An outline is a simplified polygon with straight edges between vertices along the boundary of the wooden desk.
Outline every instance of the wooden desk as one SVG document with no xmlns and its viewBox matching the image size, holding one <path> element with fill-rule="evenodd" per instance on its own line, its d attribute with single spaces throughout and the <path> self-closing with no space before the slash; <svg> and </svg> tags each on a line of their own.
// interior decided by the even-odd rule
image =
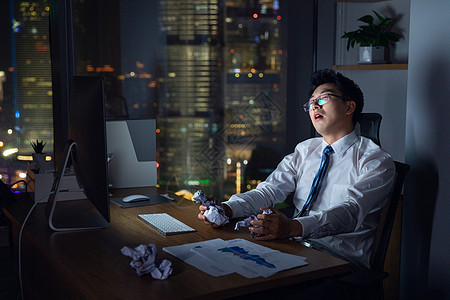
<svg viewBox="0 0 450 300">
<path fill-rule="evenodd" d="M 195 242 L 217 238 L 228 239 L 240 238 L 251 239 L 248 230 L 233 231 L 235 221 L 220 229 L 215 229 L 205 225 L 197 219 L 199 205 L 181 198 L 171 203 L 123 209 L 111 203 L 111 223 L 109 228 L 87 231 L 56 233 L 49 228 L 44 217 L 44 204 L 39 204 L 28 221 L 24 232 L 22 248 L 22 272 L 26 299 L 148 299 L 215 298 L 231 297 L 348 272 L 350 268 L 348 263 L 292 241 L 284 240 L 256 243 L 285 252 L 307 257 L 308 265 L 283 271 L 266 278 L 248 279 L 237 274 L 233 274 L 220 277 L 213 277 L 162 251 L 163 247 Z M 165 280 L 155 280 L 149 275 L 138 277 L 134 270 L 129 266 L 130 258 L 121 254 L 120 249 L 124 246 L 134 247 L 154 242 L 159 252 L 159 259 L 169 259 L 173 265 L 173 273 Z M 197 230 L 197 232 L 170 236 L 162 236 L 137 218 L 138 213 L 158 213 L 166 212 Z M 17 254 L 17 240 L 20 227 L 32 203 L 26 195 L 21 195 L 16 202 L 4 208 L 4 212 L 13 224 L 14 245 Z"/>
</svg>

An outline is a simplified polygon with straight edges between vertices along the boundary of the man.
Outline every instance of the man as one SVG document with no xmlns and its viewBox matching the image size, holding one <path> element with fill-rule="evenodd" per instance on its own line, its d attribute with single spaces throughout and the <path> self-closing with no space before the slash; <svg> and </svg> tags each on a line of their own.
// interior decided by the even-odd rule
<svg viewBox="0 0 450 300">
<path fill-rule="evenodd" d="M 312 85 L 310 93 L 310 100 L 302 106 L 308 113 L 315 129 L 322 137 L 309 139 L 297 145 L 294 152 L 283 159 L 272 174 L 255 189 L 242 194 L 233 195 L 230 199 L 222 204 L 228 217 L 239 218 L 253 214 L 264 209 L 271 208 L 275 214 L 258 214 L 258 220 L 251 221 L 250 231 L 260 235 L 256 240 L 282 239 L 292 237 L 302 240 L 307 240 L 314 247 L 346 260 L 359 268 L 369 268 L 374 235 L 379 218 L 379 212 L 386 201 L 394 180 L 395 166 L 391 157 L 371 140 L 357 135 L 355 125 L 359 119 L 364 105 L 363 93 L 355 83 L 341 74 L 330 70 L 321 70 L 314 73 L 311 78 Z M 294 193 L 293 200 L 296 210 L 292 220 L 279 211 L 274 209 L 275 204 L 283 202 L 290 193 Z M 328 167 L 323 171 L 320 188 L 315 192 L 316 196 L 309 196 L 313 181 L 321 163 L 322 157 L 328 156 Z M 210 225 L 204 214 L 206 207 L 200 206 L 199 219 Z M 326 146 L 331 146 L 330 154 L 322 155 Z"/>
</svg>

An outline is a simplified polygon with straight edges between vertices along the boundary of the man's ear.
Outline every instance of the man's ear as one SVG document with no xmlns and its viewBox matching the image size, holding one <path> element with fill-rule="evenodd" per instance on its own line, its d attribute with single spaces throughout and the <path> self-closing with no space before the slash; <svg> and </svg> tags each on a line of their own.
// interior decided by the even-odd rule
<svg viewBox="0 0 450 300">
<path fill-rule="evenodd" d="M 347 107 L 347 109 L 346 114 L 349 115 L 354 113 L 356 109 L 356 102 L 354 101 L 346 101 Z"/>
</svg>

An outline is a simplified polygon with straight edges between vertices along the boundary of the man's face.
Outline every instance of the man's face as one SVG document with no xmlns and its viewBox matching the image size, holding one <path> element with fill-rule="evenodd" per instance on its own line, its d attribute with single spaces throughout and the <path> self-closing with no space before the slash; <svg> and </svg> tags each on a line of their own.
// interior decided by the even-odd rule
<svg viewBox="0 0 450 300">
<path fill-rule="evenodd" d="M 345 101 L 335 96 L 329 95 L 329 101 L 323 105 L 319 105 L 316 100 L 309 111 L 309 114 L 313 125 L 317 132 L 323 136 L 327 142 L 331 143 L 344 136 L 353 130 L 352 116 L 356 105 L 354 101 Z M 342 96 L 342 93 L 339 91 L 334 83 L 325 83 L 316 88 L 311 96 L 312 100 L 323 94 L 332 94 Z"/>
</svg>

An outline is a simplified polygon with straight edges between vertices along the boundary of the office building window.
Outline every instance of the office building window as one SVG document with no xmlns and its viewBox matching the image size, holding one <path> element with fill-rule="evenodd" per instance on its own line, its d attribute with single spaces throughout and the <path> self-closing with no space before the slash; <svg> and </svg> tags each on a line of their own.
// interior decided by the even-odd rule
<svg viewBox="0 0 450 300">
<path fill-rule="evenodd" d="M 48 160 L 52 161 L 53 143 L 52 86 L 49 35 L 49 1 L 45 0 L 26 1 L 14 0 L 0 2 L 0 101 L 0 177 L 5 183 L 10 184 L 26 178 L 27 163 L 32 161 L 33 148 L 29 142 L 38 140 L 45 143 L 44 151 Z M 14 189 L 24 189 L 25 185 L 14 185 Z"/>
<path fill-rule="evenodd" d="M 284 19 L 282 12 L 283 1 L 271 0 L 248 1 L 236 0 L 167 0 L 141 1 L 137 0 L 95 1 L 73 0 L 75 75 L 103 76 L 106 84 L 107 119 L 128 119 L 155 118 L 157 122 L 157 142 L 158 184 L 162 189 L 174 192 L 181 191 L 194 192 L 199 189 L 225 199 L 235 193 L 252 189 L 272 171 L 280 160 L 286 141 L 286 62 Z"/>
</svg>

